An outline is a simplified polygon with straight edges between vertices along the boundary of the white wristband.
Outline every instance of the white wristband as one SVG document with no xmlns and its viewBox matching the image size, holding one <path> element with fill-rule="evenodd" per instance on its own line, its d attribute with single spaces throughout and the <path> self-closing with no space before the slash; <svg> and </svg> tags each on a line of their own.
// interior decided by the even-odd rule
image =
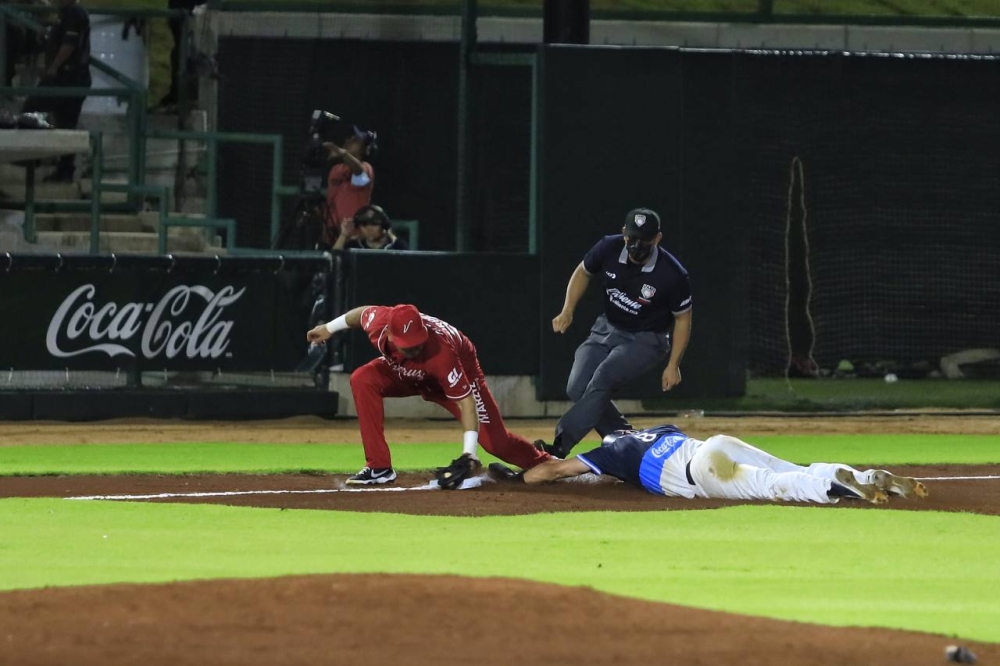
<svg viewBox="0 0 1000 666">
<path fill-rule="evenodd" d="M 463 454 L 468 454 L 476 458 L 476 454 L 478 445 L 478 431 L 465 431 L 463 435 Z"/>
<path fill-rule="evenodd" d="M 336 333 L 339 331 L 347 330 L 349 327 L 346 320 L 346 314 L 338 317 L 325 325 L 326 329 L 332 334 Z"/>
</svg>

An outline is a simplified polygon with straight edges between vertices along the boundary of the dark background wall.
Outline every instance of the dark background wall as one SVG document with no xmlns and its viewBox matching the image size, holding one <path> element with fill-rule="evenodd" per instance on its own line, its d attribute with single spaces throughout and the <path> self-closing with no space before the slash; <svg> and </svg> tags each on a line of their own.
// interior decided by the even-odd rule
<svg viewBox="0 0 1000 666">
<path fill-rule="evenodd" d="M 747 367 L 758 376 L 783 374 L 793 338 L 828 369 L 840 359 L 935 364 L 941 355 L 966 348 L 995 346 L 1000 314 L 1000 280 L 993 254 L 1000 243 L 1000 144 L 998 60 L 987 58 L 893 57 L 823 53 L 715 52 L 607 47 L 546 47 L 540 56 L 538 207 L 538 310 L 534 317 L 542 396 L 561 397 L 573 351 L 601 305 L 593 285 L 568 336 L 554 336 L 548 324 L 561 305 L 566 280 L 585 252 L 601 235 L 618 231 L 625 212 L 638 204 L 656 208 L 666 223 L 664 244 L 690 269 L 695 298 L 694 336 L 685 364 L 684 392 L 741 392 Z M 455 237 L 457 90 L 457 44 L 223 38 L 220 129 L 283 133 L 286 138 L 286 182 L 293 180 L 311 109 L 321 107 L 379 130 L 381 138 L 375 197 L 395 217 L 420 219 L 423 249 L 452 250 Z M 531 145 L 531 67 L 475 67 L 472 75 L 470 236 L 475 251 L 527 252 Z M 267 242 L 269 156 L 235 147 L 222 155 L 220 213 L 239 219 L 241 239 Z M 384 276 L 410 286 L 414 274 L 384 266 Z M 638 388 L 641 395 L 658 395 L 655 375 Z M 502 290 L 506 275 L 498 270 L 492 284 Z M 483 293 L 483 308 L 498 292 Z M 413 300 L 403 291 L 392 300 Z"/>
<path fill-rule="evenodd" d="M 366 305 L 392 305 L 398 303 L 412 303 L 425 313 L 442 319 L 462 330 L 476 346 L 484 373 L 500 375 L 534 375 L 541 363 L 537 336 L 533 334 L 539 327 L 538 256 L 511 254 L 463 254 L 360 252 L 348 252 L 345 257 L 344 270 L 347 287 L 345 309 Z M 361 331 L 351 331 L 345 369 L 353 369 L 378 355 L 366 337 Z"/>
<path fill-rule="evenodd" d="M 301 155 L 313 109 L 321 108 L 379 134 L 379 150 L 372 162 L 377 176 L 373 197 L 394 219 L 419 219 L 421 250 L 451 250 L 455 248 L 458 45 L 452 43 L 295 40 L 227 37 L 220 41 L 220 63 L 225 75 L 220 82 L 219 130 L 283 134 L 285 141 L 285 183 L 294 184 L 299 180 Z M 531 88 L 531 67 L 477 67 L 470 94 L 471 136 L 475 149 L 467 176 L 473 181 L 471 247 L 478 251 L 524 252 L 528 248 Z M 225 145 L 220 149 L 220 215 L 238 219 L 240 243 L 265 248 L 269 237 L 271 165 L 270 147 Z M 329 138 L 339 141 L 349 126 L 334 127 Z M 284 208 L 284 218 L 291 216 L 294 202 L 289 199 Z"/>
</svg>

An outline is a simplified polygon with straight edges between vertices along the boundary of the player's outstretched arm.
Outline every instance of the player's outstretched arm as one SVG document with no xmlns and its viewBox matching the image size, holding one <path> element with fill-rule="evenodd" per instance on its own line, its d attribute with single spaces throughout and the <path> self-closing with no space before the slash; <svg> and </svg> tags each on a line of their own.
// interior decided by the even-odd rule
<svg viewBox="0 0 1000 666">
<path fill-rule="evenodd" d="M 314 344 L 323 342 L 330 338 L 334 333 L 351 328 L 359 328 L 361 325 L 361 316 L 363 311 L 373 306 L 369 305 L 365 305 L 353 309 L 331 321 L 325 324 L 320 324 L 307 332 L 307 341 Z"/>
<path fill-rule="evenodd" d="M 581 461 L 575 457 L 564 460 L 550 460 L 542 463 L 524 472 L 523 480 L 527 484 L 538 484 L 581 475 L 591 470 Z"/>
<path fill-rule="evenodd" d="M 463 429 L 463 453 L 446 467 L 438 468 L 435 473 L 438 484 L 442 489 L 451 490 L 459 488 L 464 480 L 477 473 L 482 467 L 477 455 L 479 421 L 474 397 L 471 393 L 464 398 L 456 401 L 460 411 L 460 419 Z"/>
</svg>

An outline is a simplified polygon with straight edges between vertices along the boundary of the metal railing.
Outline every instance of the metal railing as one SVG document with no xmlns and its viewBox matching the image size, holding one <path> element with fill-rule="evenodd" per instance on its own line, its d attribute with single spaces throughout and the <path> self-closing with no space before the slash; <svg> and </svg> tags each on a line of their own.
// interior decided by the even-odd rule
<svg viewBox="0 0 1000 666">
<path fill-rule="evenodd" d="M 745 11 L 666 10 L 662 11 L 626 9 L 619 10 L 591 9 L 590 16 L 595 20 L 661 21 L 680 22 L 737 23 L 768 23 L 810 25 L 865 25 L 911 27 L 985 27 L 1000 28 L 1000 10 L 996 16 L 956 16 L 951 14 L 925 15 L 900 14 L 894 15 L 823 13 L 782 13 L 782 0 L 755 0 Z M 461 16 L 467 4 L 473 4 L 478 15 L 486 17 L 537 18 L 542 17 L 541 2 L 535 8 L 520 6 L 505 7 L 469 0 L 456 0 L 451 4 L 411 2 L 332 2 L 321 0 L 208 0 L 208 6 L 212 9 L 230 12 L 247 12 L 358 13 L 388 15 L 396 14 L 453 17 Z"/>
<path fill-rule="evenodd" d="M 270 242 L 274 242 L 279 233 L 281 220 L 281 199 L 285 196 L 296 196 L 299 192 L 298 188 L 283 185 L 283 136 L 276 134 L 260 134 L 229 132 L 215 132 L 164 130 L 154 130 L 147 133 L 147 138 L 154 138 L 203 141 L 207 143 L 206 160 L 206 179 L 208 183 L 206 206 L 206 225 L 217 226 L 217 197 L 218 143 L 270 144 L 272 148 L 272 169 L 270 225 Z"/>
</svg>

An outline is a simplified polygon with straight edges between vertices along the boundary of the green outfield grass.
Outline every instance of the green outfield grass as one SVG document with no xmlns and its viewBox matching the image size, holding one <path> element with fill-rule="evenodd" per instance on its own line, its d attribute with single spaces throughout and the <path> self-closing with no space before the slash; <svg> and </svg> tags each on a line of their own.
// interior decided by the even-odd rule
<svg viewBox="0 0 1000 666">
<path fill-rule="evenodd" d="M 257 577 L 334 572 L 446 573 L 473 576 L 503 576 L 590 587 L 615 594 L 722 610 L 833 625 L 884 626 L 954 635 L 1000 643 L 1000 523 L 995 517 L 927 512 L 890 512 L 769 506 L 737 507 L 722 510 L 633 513 L 604 512 L 481 518 L 453 518 L 214 506 L 10 499 L 0 501 L 4 526 L 0 554 L 0 589 L 122 582 L 149 582 L 228 577 Z"/>
<path fill-rule="evenodd" d="M 772 411 L 799 412 L 915 409 L 1000 410 L 1000 381 L 986 379 L 954 381 L 941 379 L 903 380 L 888 384 L 883 379 L 825 379 L 819 380 L 799 379 L 768 378 L 748 380 L 744 396 L 731 398 L 701 399 L 672 396 L 642 401 L 645 409 L 652 411 L 675 411 L 681 409 L 702 409 L 708 411 Z"/>
<path fill-rule="evenodd" d="M 357 471 L 365 463 L 361 445 L 192 443 L 175 444 L 106 444 L 0 447 L 0 475 L 83 474 L 177 474 L 206 472 L 247 473 L 319 472 L 345 473 Z M 746 438 L 752 443 L 780 457 L 797 462 L 839 462 L 893 465 L 950 463 L 979 464 L 1000 463 L 1000 435 L 893 435 L 878 434 L 864 436 L 850 435 L 770 435 Z M 460 452 L 459 443 L 393 444 L 393 463 L 398 470 L 426 470 L 447 463 Z M 584 452 L 599 443 L 596 439 L 580 443 L 575 452 Z M 480 452 L 485 464 L 497 460 L 484 451 Z M 691 432 L 694 436 L 706 437 L 716 433 Z"/>
</svg>

